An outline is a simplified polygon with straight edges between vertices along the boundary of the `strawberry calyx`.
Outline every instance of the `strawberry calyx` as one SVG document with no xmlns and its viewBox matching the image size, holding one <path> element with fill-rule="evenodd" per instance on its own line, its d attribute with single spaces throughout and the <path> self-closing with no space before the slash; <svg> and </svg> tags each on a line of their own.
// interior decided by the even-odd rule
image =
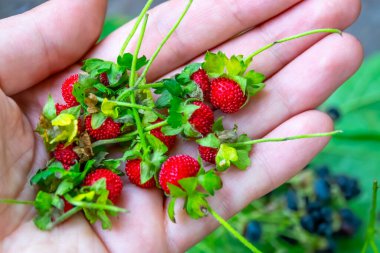
<svg viewBox="0 0 380 253">
<path fill-rule="evenodd" d="M 222 122 L 223 118 L 221 117 L 214 123 L 213 128 L 213 133 L 209 134 L 204 138 L 197 140 L 197 143 L 202 147 L 212 148 L 216 150 L 215 161 L 212 162 L 216 165 L 216 170 L 221 171 L 226 171 L 232 164 L 236 167 L 241 170 L 247 169 L 251 165 L 251 160 L 249 156 L 253 146 L 252 144 L 243 145 L 236 147 L 232 145 L 236 143 L 248 142 L 251 139 L 245 134 L 238 135 L 237 130 L 237 125 L 231 130 L 225 130 Z"/>
<path fill-rule="evenodd" d="M 184 178 L 178 181 L 179 186 L 172 184 L 168 183 L 168 187 L 170 191 L 169 195 L 170 199 L 168 207 L 168 215 L 171 220 L 175 223 L 175 214 L 174 209 L 176 200 L 180 198 L 185 199 L 184 205 L 184 209 L 189 216 L 195 219 L 198 219 L 207 216 L 207 211 L 209 208 L 207 198 L 214 195 L 216 191 L 222 188 L 222 181 L 220 177 L 215 170 L 211 170 L 205 171 L 201 163 L 201 168 L 195 177 L 190 177 Z"/>
<path fill-rule="evenodd" d="M 211 78 L 218 78 L 222 77 L 230 79 L 238 83 L 244 95 L 248 97 L 252 97 L 261 91 L 265 86 L 264 82 L 266 77 L 261 73 L 257 72 L 253 70 L 248 70 L 252 60 L 248 61 L 244 59 L 243 55 L 234 55 L 229 58 L 222 52 L 213 53 L 208 51 L 205 56 L 205 60 L 202 67 L 207 73 Z"/>
</svg>

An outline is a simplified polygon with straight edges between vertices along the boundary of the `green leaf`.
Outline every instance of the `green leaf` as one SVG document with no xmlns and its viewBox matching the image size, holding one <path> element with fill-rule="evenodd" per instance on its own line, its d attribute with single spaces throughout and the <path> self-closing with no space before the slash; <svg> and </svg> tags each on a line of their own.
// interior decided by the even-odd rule
<svg viewBox="0 0 380 253">
<path fill-rule="evenodd" d="M 170 219 L 173 223 L 176 223 L 175 216 L 175 208 L 176 198 L 171 198 L 169 202 L 168 209 L 168 215 Z"/>
<path fill-rule="evenodd" d="M 187 194 L 187 193 L 177 186 L 170 183 L 167 183 L 167 185 L 170 191 L 170 196 L 174 198 L 182 198 L 188 195 Z"/>
<path fill-rule="evenodd" d="M 105 113 L 99 112 L 98 113 L 92 114 L 91 121 L 91 126 L 93 129 L 97 129 L 104 123 L 107 118 L 107 116 L 103 114 Z"/>
<path fill-rule="evenodd" d="M 237 153 L 238 157 L 237 161 L 232 161 L 232 164 L 236 166 L 238 169 L 242 170 L 246 170 L 251 164 L 251 160 L 249 154 L 249 152 L 245 150 L 237 150 Z"/>
<path fill-rule="evenodd" d="M 211 133 L 204 138 L 197 140 L 196 142 L 202 146 L 206 147 L 217 148 L 221 145 L 221 143 L 218 138 L 217 138 L 215 134 Z"/>
<path fill-rule="evenodd" d="M 157 99 L 155 104 L 157 108 L 164 108 L 169 107 L 173 98 L 172 94 L 168 91 L 166 90 L 162 92 L 161 96 Z"/>
<path fill-rule="evenodd" d="M 93 89 L 95 84 L 98 83 L 97 79 L 89 76 L 80 75 L 78 82 L 74 84 L 73 90 L 73 94 L 77 101 L 81 104 L 83 108 L 87 108 L 87 106 L 85 102 L 85 100 L 89 92 Z"/>
<path fill-rule="evenodd" d="M 64 181 L 60 183 L 56 191 L 56 194 L 61 196 L 69 192 L 73 189 L 75 185 L 74 184 L 71 180 L 64 180 Z"/>
<path fill-rule="evenodd" d="M 225 130 L 223 124 L 223 117 L 219 117 L 214 123 L 212 127 L 212 131 L 215 133 L 216 132 L 220 132 Z"/>
<path fill-rule="evenodd" d="M 71 107 L 62 111 L 61 110 L 61 114 L 70 114 L 74 116 L 75 118 L 79 118 L 80 116 L 81 111 L 81 107 L 80 105 L 78 106 Z"/>
<path fill-rule="evenodd" d="M 208 213 L 204 211 L 208 209 L 208 203 L 203 194 L 197 193 L 190 196 L 186 199 L 185 204 L 186 211 L 189 216 L 194 219 L 198 219 L 206 216 L 207 214 Z"/>
<path fill-rule="evenodd" d="M 112 63 L 112 62 L 102 60 L 102 59 L 91 58 L 83 61 L 83 66 L 80 68 L 84 71 L 87 72 L 90 76 L 95 77 L 96 77 L 102 73 L 107 72 L 108 72 L 111 67 Z"/>
<path fill-rule="evenodd" d="M 188 195 L 191 195 L 196 189 L 198 182 L 196 177 L 187 177 L 189 178 L 185 178 L 178 181 L 182 188 L 186 191 Z"/>
<path fill-rule="evenodd" d="M 117 62 L 120 66 L 124 66 L 126 69 L 130 70 L 132 69 L 133 55 L 129 53 L 126 53 L 122 55 L 124 56 L 118 56 Z M 137 71 L 147 64 L 148 61 L 146 57 L 145 56 L 141 56 L 143 57 L 138 58 L 136 64 L 136 71 Z"/>
<path fill-rule="evenodd" d="M 146 134 L 145 136 L 149 143 L 152 147 L 155 152 L 158 152 L 162 154 L 166 153 L 168 150 L 167 146 L 159 139 L 151 134 Z"/>
<path fill-rule="evenodd" d="M 146 161 L 142 161 L 140 165 L 141 175 L 141 180 L 140 178 L 141 184 L 143 184 L 147 182 L 153 177 L 154 177 L 155 173 L 155 169 L 151 167 L 152 165 Z"/>
<path fill-rule="evenodd" d="M 179 98 L 173 97 L 173 99 L 171 101 L 171 105 L 169 111 L 169 115 L 167 119 L 168 125 L 175 129 L 181 127 L 182 123 L 182 117 L 180 109 L 181 109 L 181 102 L 182 102 Z"/>
<path fill-rule="evenodd" d="M 232 79 L 239 84 L 240 87 L 244 94 L 245 96 L 247 92 L 247 88 L 248 82 L 246 78 L 239 76 L 232 76 Z"/>
<path fill-rule="evenodd" d="M 56 116 L 56 112 L 55 103 L 51 95 L 49 95 L 48 98 L 48 100 L 43 109 L 43 110 L 42 114 L 44 115 L 46 119 L 51 120 L 55 118 Z"/>
<path fill-rule="evenodd" d="M 193 63 L 188 65 L 187 65 L 180 74 L 176 75 L 176 77 L 175 77 L 178 82 L 184 85 L 190 82 L 192 82 L 191 77 L 194 73 L 200 69 L 202 65 L 201 63 Z"/>
<path fill-rule="evenodd" d="M 212 73 L 220 75 L 224 73 L 225 67 L 225 62 L 227 58 L 223 52 L 214 53 L 210 52 L 207 52 L 205 56 L 205 60 L 203 64 L 202 63 L 202 67 L 208 74 L 212 74 Z"/>
<path fill-rule="evenodd" d="M 222 188 L 222 180 L 212 169 L 204 174 L 198 176 L 198 181 L 201 186 L 210 194 L 213 196 L 215 192 L 216 191 Z"/>
<path fill-rule="evenodd" d="M 186 137 L 191 138 L 197 138 L 202 137 L 202 133 L 201 135 L 196 129 L 195 131 L 195 128 L 188 122 L 183 125 L 183 133 Z"/>
<path fill-rule="evenodd" d="M 52 125 L 58 127 L 58 131 L 56 131 L 56 134 L 50 142 L 50 144 L 66 141 L 67 143 L 71 143 L 77 135 L 78 131 L 78 121 L 73 115 L 64 113 L 62 113 L 50 122 Z"/>
<path fill-rule="evenodd" d="M 231 166 L 231 162 L 235 162 L 238 160 L 238 156 L 237 151 L 235 148 L 231 147 L 226 144 L 221 144 L 221 145 L 217 154 L 216 159 L 217 170 L 222 171 L 226 170 L 227 169 Z"/>
<path fill-rule="evenodd" d="M 246 66 L 244 60 L 242 56 L 237 56 L 233 55 L 230 59 L 226 59 L 225 64 L 226 65 L 227 73 L 232 76 L 235 76 L 242 75 L 245 71 L 247 67 Z"/>
<path fill-rule="evenodd" d="M 105 85 L 101 83 L 97 83 L 94 85 L 94 89 L 95 88 L 101 92 L 102 93 L 108 95 L 106 96 L 111 96 L 115 95 L 115 92 L 111 89 L 105 86 Z"/>
<path fill-rule="evenodd" d="M 116 102 L 112 101 L 110 101 L 106 98 L 105 97 L 101 105 L 101 111 L 106 117 L 110 117 L 113 119 L 117 119 L 119 115 L 119 108 Z"/>
<path fill-rule="evenodd" d="M 163 126 L 161 130 L 164 135 L 169 136 L 177 135 L 181 133 L 183 129 L 182 127 L 177 128 L 173 128 L 170 126 Z"/>
</svg>

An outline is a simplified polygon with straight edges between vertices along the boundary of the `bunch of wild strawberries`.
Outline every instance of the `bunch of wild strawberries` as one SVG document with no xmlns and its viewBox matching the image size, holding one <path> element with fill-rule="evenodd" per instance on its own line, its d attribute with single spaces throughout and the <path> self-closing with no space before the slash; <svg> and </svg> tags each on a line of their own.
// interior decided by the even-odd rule
<svg viewBox="0 0 380 253">
<path fill-rule="evenodd" d="M 129 84 L 132 70 L 137 71 L 149 62 L 144 56 L 133 61 L 134 56 L 128 53 L 119 56 L 116 63 L 97 59 L 85 59 L 82 69 L 84 73 L 71 75 L 62 85 L 61 91 L 65 104 L 55 103 L 51 96 L 43 110 L 36 130 L 43 138 L 46 148 L 51 155 L 51 160 L 31 178 L 31 183 L 40 187 L 36 200 L 41 199 L 44 205 L 48 202 L 49 210 L 40 207 L 38 200 L 35 205 L 38 211 L 35 221 L 40 229 L 49 229 L 78 211 L 83 210 L 88 220 L 92 223 L 100 220 L 105 228 L 112 227 L 107 215 L 113 215 L 126 210 L 114 206 L 122 192 L 123 185 L 121 177 L 125 171 L 130 183 L 142 188 L 160 188 L 173 200 L 169 208 L 169 216 L 174 222 L 174 203 L 177 198 L 186 198 L 184 209 L 193 219 L 205 216 L 209 208 L 206 198 L 222 187 L 222 182 L 218 174 L 233 165 L 241 169 L 246 169 L 250 164 L 249 154 L 253 145 L 247 135 L 239 135 L 236 128 L 229 130 L 224 129 L 221 117 L 215 121 L 214 110 L 219 110 L 224 113 L 236 113 L 248 102 L 249 98 L 264 88 L 264 75 L 247 69 L 250 63 L 239 56 L 228 58 L 221 52 L 215 54 L 208 52 L 202 64 L 189 64 L 183 71 L 172 78 L 149 84 L 143 79 L 137 80 L 133 85 Z M 202 161 L 186 155 L 167 156 L 179 136 L 189 141 L 196 140 L 199 144 L 199 154 L 202 159 L 216 168 L 205 171 Z M 119 158 L 107 158 L 109 149 L 119 146 Z M 152 92 L 158 95 L 155 100 Z M 120 169 L 123 163 L 126 169 Z"/>
</svg>

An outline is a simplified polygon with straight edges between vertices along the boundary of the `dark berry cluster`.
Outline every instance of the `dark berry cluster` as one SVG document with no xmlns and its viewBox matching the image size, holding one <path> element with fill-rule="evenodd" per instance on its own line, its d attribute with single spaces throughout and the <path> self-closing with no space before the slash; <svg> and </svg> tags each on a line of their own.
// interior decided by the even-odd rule
<svg viewBox="0 0 380 253">
<path fill-rule="evenodd" d="M 320 243 L 314 248 L 314 252 L 323 253 L 335 252 L 337 246 L 335 242 L 337 238 L 346 238 L 355 235 L 360 227 L 361 223 L 360 219 L 346 206 L 348 201 L 360 194 L 360 188 L 357 180 L 346 175 L 332 175 L 327 166 L 322 166 L 314 170 L 306 170 L 293 180 L 291 180 L 285 188 L 276 190 L 263 198 L 261 207 L 254 216 L 255 219 L 247 223 L 245 227 L 244 233 L 247 239 L 253 242 L 262 242 L 263 235 L 266 227 L 270 230 L 274 223 L 279 224 L 275 232 L 269 233 L 265 236 L 270 236 L 274 233 L 276 237 L 271 240 L 279 241 L 293 247 L 310 248 L 310 240 L 316 240 Z M 263 205 L 267 207 L 267 210 L 262 210 Z"/>
</svg>

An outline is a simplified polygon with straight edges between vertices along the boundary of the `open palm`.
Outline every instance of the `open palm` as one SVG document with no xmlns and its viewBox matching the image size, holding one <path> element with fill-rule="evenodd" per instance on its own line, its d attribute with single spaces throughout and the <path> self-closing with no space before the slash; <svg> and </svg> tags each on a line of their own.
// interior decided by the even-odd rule
<svg viewBox="0 0 380 253">
<path fill-rule="evenodd" d="M 49 92 L 58 100 L 62 81 L 72 73 L 79 71 L 79 62 L 83 56 L 114 60 L 123 41 L 131 28 L 128 23 L 99 44 L 94 45 L 102 26 L 107 0 L 68 1 L 50 1 L 27 13 L 0 21 L 0 198 L 32 199 L 34 192 L 28 181 L 35 168 L 44 164 L 48 160 L 43 144 L 33 133 L 33 128 L 37 123 L 41 109 Z M 278 46 L 255 58 L 253 67 L 268 76 L 267 88 L 238 113 L 226 118 L 226 124 L 238 123 L 240 130 L 255 138 L 266 136 L 285 136 L 303 133 L 330 131 L 333 126 L 329 117 L 313 109 L 320 104 L 351 75 L 356 71 L 362 61 L 362 50 L 359 42 L 347 33 L 342 36 L 321 34 Z M 278 1 L 274 0 L 195 0 L 194 4 L 180 27 L 162 51 L 151 69 L 148 79 L 155 80 L 194 60 L 208 50 L 221 50 L 229 54 L 248 54 L 263 45 L 283 37 L 312 29 L 327 27 L 345 29 L 357 18 L 360 8 L 360 0 L 307 1 L 295 0 Z M 31 219 L 34 211 L 28 206 L 0 206 L 0 252 L 183 252 L 216 228 L 217 223 L 210 217 L 195 221 L 188 218 L 178 205 L 176 212 L 177 224 L 170 222 L 166 214 L 166 201 L 160 190 L 144 190 L 127 183 L 118 205 L 131 211 L 114 219 L 112 231 L 102 231 L 100 227 L 89 225 L 84 218 L 78 215 L 50 232 L 42 232 L 35 228 Z M 283 183 L 306 165 L 327 144 L 328 138 L 321 138 L 281 143 L 260 144 L 254 147 L 252 155 L 252 166 L 245 172 L 232 170 L 223 175 L 224 188 L 209 202 L 214 209 L 225 217 L 230 217 L 254 199 L 259 197 Z M 183 10 L 186 0 L 171 0 L 152 10 L 142 51 L 148 58 Z M 196 155 L 194 147 L 180 143 L 175 152 Z"/>
</svg>

